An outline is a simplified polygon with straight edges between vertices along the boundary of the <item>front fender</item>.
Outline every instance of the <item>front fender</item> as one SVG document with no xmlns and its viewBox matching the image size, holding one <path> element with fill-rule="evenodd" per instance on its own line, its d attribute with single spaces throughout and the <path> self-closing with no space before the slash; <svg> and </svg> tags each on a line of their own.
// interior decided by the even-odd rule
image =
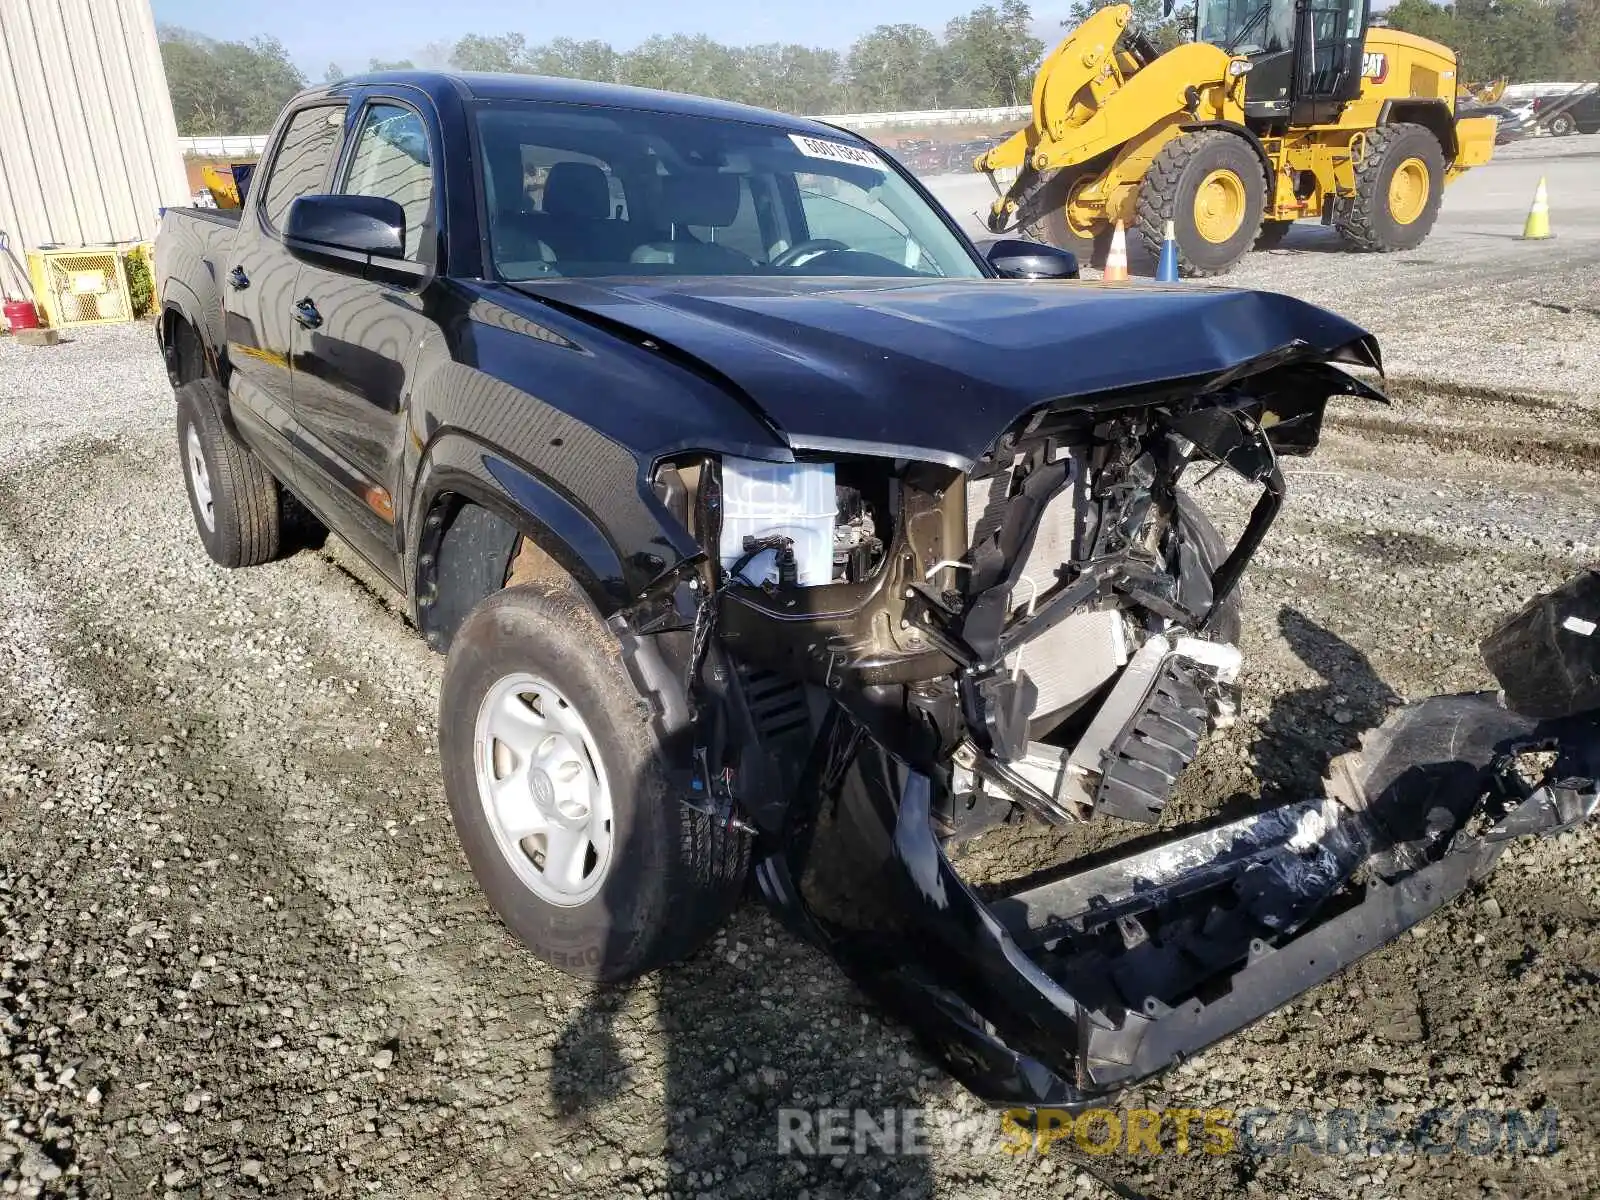
<svg viewBox="0 0 1600 1200">
<path fill-rule="evenodd" d="M 593 516 L 525 465 L 463 431 L 451 430 L 436 437 L 423 454 L 409 504 L 407 565 L 413 603 L 428 595 L 434 584 L 430 542 L 436 541 L 454 497 L 485 507 L 534 542 L 577 582 L 603 618 L 611 615 L 637 594 L 639 576 L 657 577 L 669 564 L 667 554 L 654 556 L 654 563 L 624 563 L 624 552 L 605 534 Z"/>
</svg>

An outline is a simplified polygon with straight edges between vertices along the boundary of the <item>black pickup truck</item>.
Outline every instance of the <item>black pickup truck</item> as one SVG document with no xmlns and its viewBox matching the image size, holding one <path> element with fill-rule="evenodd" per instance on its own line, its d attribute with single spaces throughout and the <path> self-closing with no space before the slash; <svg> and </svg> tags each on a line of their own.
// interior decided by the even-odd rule
<svg viewBox="0 0 1600 1200">
<path fill-rule="evenodd" d="M 1231 714 L 1239 658 L 1240 578 L 1285 498 L 1279 455 L 1310 453 L 1331 396 L 1383 397 L 1339 365 L 1378 368 L 1374 339 L 1336 315 L 1283 296 L 1245 291 L 1081 283 L 1070 254 L 1014 241 L 976 248 L 905 170 L 859 137 L 825 124 L 684 96 L 534 78 L 395 72 L 303 93 L 282 114 L 240 212 L 167 211 L 157 243 L 160 340 L 177 394 L 177 440 L 199 537 L 223 566 L 258 565 L 278 555 L 288 493 L 389 579 L 427 643 L 448 654 L 439 713 L 443 780 L 463 848 L 489 899 L 511 929 L 549 963 L 590 979 L 621 980 L 688 954 L 721 922 L 752 876 L 776 911 L 912 1026 L 958 1078 L 994 1103 L 1075 1105 L 1152 1073 L 1262 1015 L 1412 925 L 1489 867 L 1509 834 L 1559 829 L 1595 807 L 1571 761 L 1509 805 L 1483 783 L 1535 727 L 1487 697 L 1448 697 L 1404 709 L 1315 796 L 1188 832 L 1132 854 L 982 894 L 963 880 L 947 852 L 979 829 L 1012 820 L 1154 822 L 1213 719 Z M 1229 547 L 1182 484 L 1222 467 L 1260 490 L 1243 534 Z"/>
</svg>

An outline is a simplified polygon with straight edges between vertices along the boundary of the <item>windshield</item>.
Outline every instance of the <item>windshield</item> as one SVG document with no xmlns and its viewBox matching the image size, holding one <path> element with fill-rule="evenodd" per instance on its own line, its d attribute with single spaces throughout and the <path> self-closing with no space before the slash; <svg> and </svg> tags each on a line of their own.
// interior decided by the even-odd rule
<svg viewBox="0 0 1600 1200">
<path fill-rule="evenodd" d="M 536 102 L 485 104 L 477 111 L 491 249 L 499 276 L 511 281 L 549 276 L 672 275 L 810 275 L 980 277 L 984 272 L 975 257 L 939 215 L 876 151 L 844 134 L 823 139 L 753 124 L 686 115 Z"/>
<path fill-rule="evenodd" d="M 1195 40 L 1215 45 L 1241 55 L 1250 55 L 1291 49 L 1295 8 L 1293 0 L 1202 0 L 1197 10 Z"/>
</svg>

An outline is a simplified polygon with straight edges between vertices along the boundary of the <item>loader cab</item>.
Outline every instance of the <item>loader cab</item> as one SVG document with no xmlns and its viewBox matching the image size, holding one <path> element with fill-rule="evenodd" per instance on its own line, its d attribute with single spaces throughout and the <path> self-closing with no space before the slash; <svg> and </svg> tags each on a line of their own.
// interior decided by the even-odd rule
<svg viewBox="0 0 1600 1200">
<path fill-rule="evenodd" d="M 1197 5 L 1195 39 L 1247 57 L 1252 65 L 1246 81 L 1246 117 L 1253 126 L 1293 125 L 1299 127 L 1335 122 L 1344 105 L 1360 96 L 1363 72 L 1363 46 L 1368 16 L 1368 0 L 1203 0 Z"/>
</svg>

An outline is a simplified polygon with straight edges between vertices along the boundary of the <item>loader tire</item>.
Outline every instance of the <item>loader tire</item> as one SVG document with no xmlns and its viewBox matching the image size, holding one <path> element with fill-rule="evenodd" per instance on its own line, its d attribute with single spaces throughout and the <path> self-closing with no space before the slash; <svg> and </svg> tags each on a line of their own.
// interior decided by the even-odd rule
<svg viewBox="0 0 1600 1200">
<path fill-rule="evenodd" d="M 1192 277 L 1219 275 L 1232 269 L 1251 248 L 1261 227 L 1265 203 L 1266 180 L 1258 157 L 1250 145 L 1239 135 L 1216 129 L 1183 134 L 1167 143 L 1155 156 L 1141 186 L 1137 210 L 1138 233 L 1152 256 L 1159 256 L 1166 222 L 1173 221 L 1181 275 Z"/>
<path fill-rule="evenodd" d="M 1081 229 L 1068 218 L 1067 202 L 1074 187 L 1097 176 L 1103 167 L 1097 161 L 1079 167 L 1067 168 L 1058 172 L 1047 182 L 1043 199 L 1045 206 L 1043 214 L 1027 232 L 1036 239 L 1075 253 L 1082 266 L 1103 266 L 1112 236 L 1112 229 L 1102 221 L 1091 229 Z"/>
<path fill-rule="evenodd" d="M 1264 220 L 1253 247 L 1257 251 L 1270 251 L 1280 246 L 1294 226 L 1295 220 L 1269 220 Z"/>
<path fill-rule="evenodd" d="M 1338 228 L 1342 240 L 1352 249 L 1385 253 L 1414 249 L 1426 239 L 1436 220 L 1440 206 L 1445 167 L 1442 149 L 1435 135 L 1423 126 L 1403 123 L 1377 129 L 1367 136 L 1364 156 L 1356 170 L 1355 198 Z"/>
</svg>

